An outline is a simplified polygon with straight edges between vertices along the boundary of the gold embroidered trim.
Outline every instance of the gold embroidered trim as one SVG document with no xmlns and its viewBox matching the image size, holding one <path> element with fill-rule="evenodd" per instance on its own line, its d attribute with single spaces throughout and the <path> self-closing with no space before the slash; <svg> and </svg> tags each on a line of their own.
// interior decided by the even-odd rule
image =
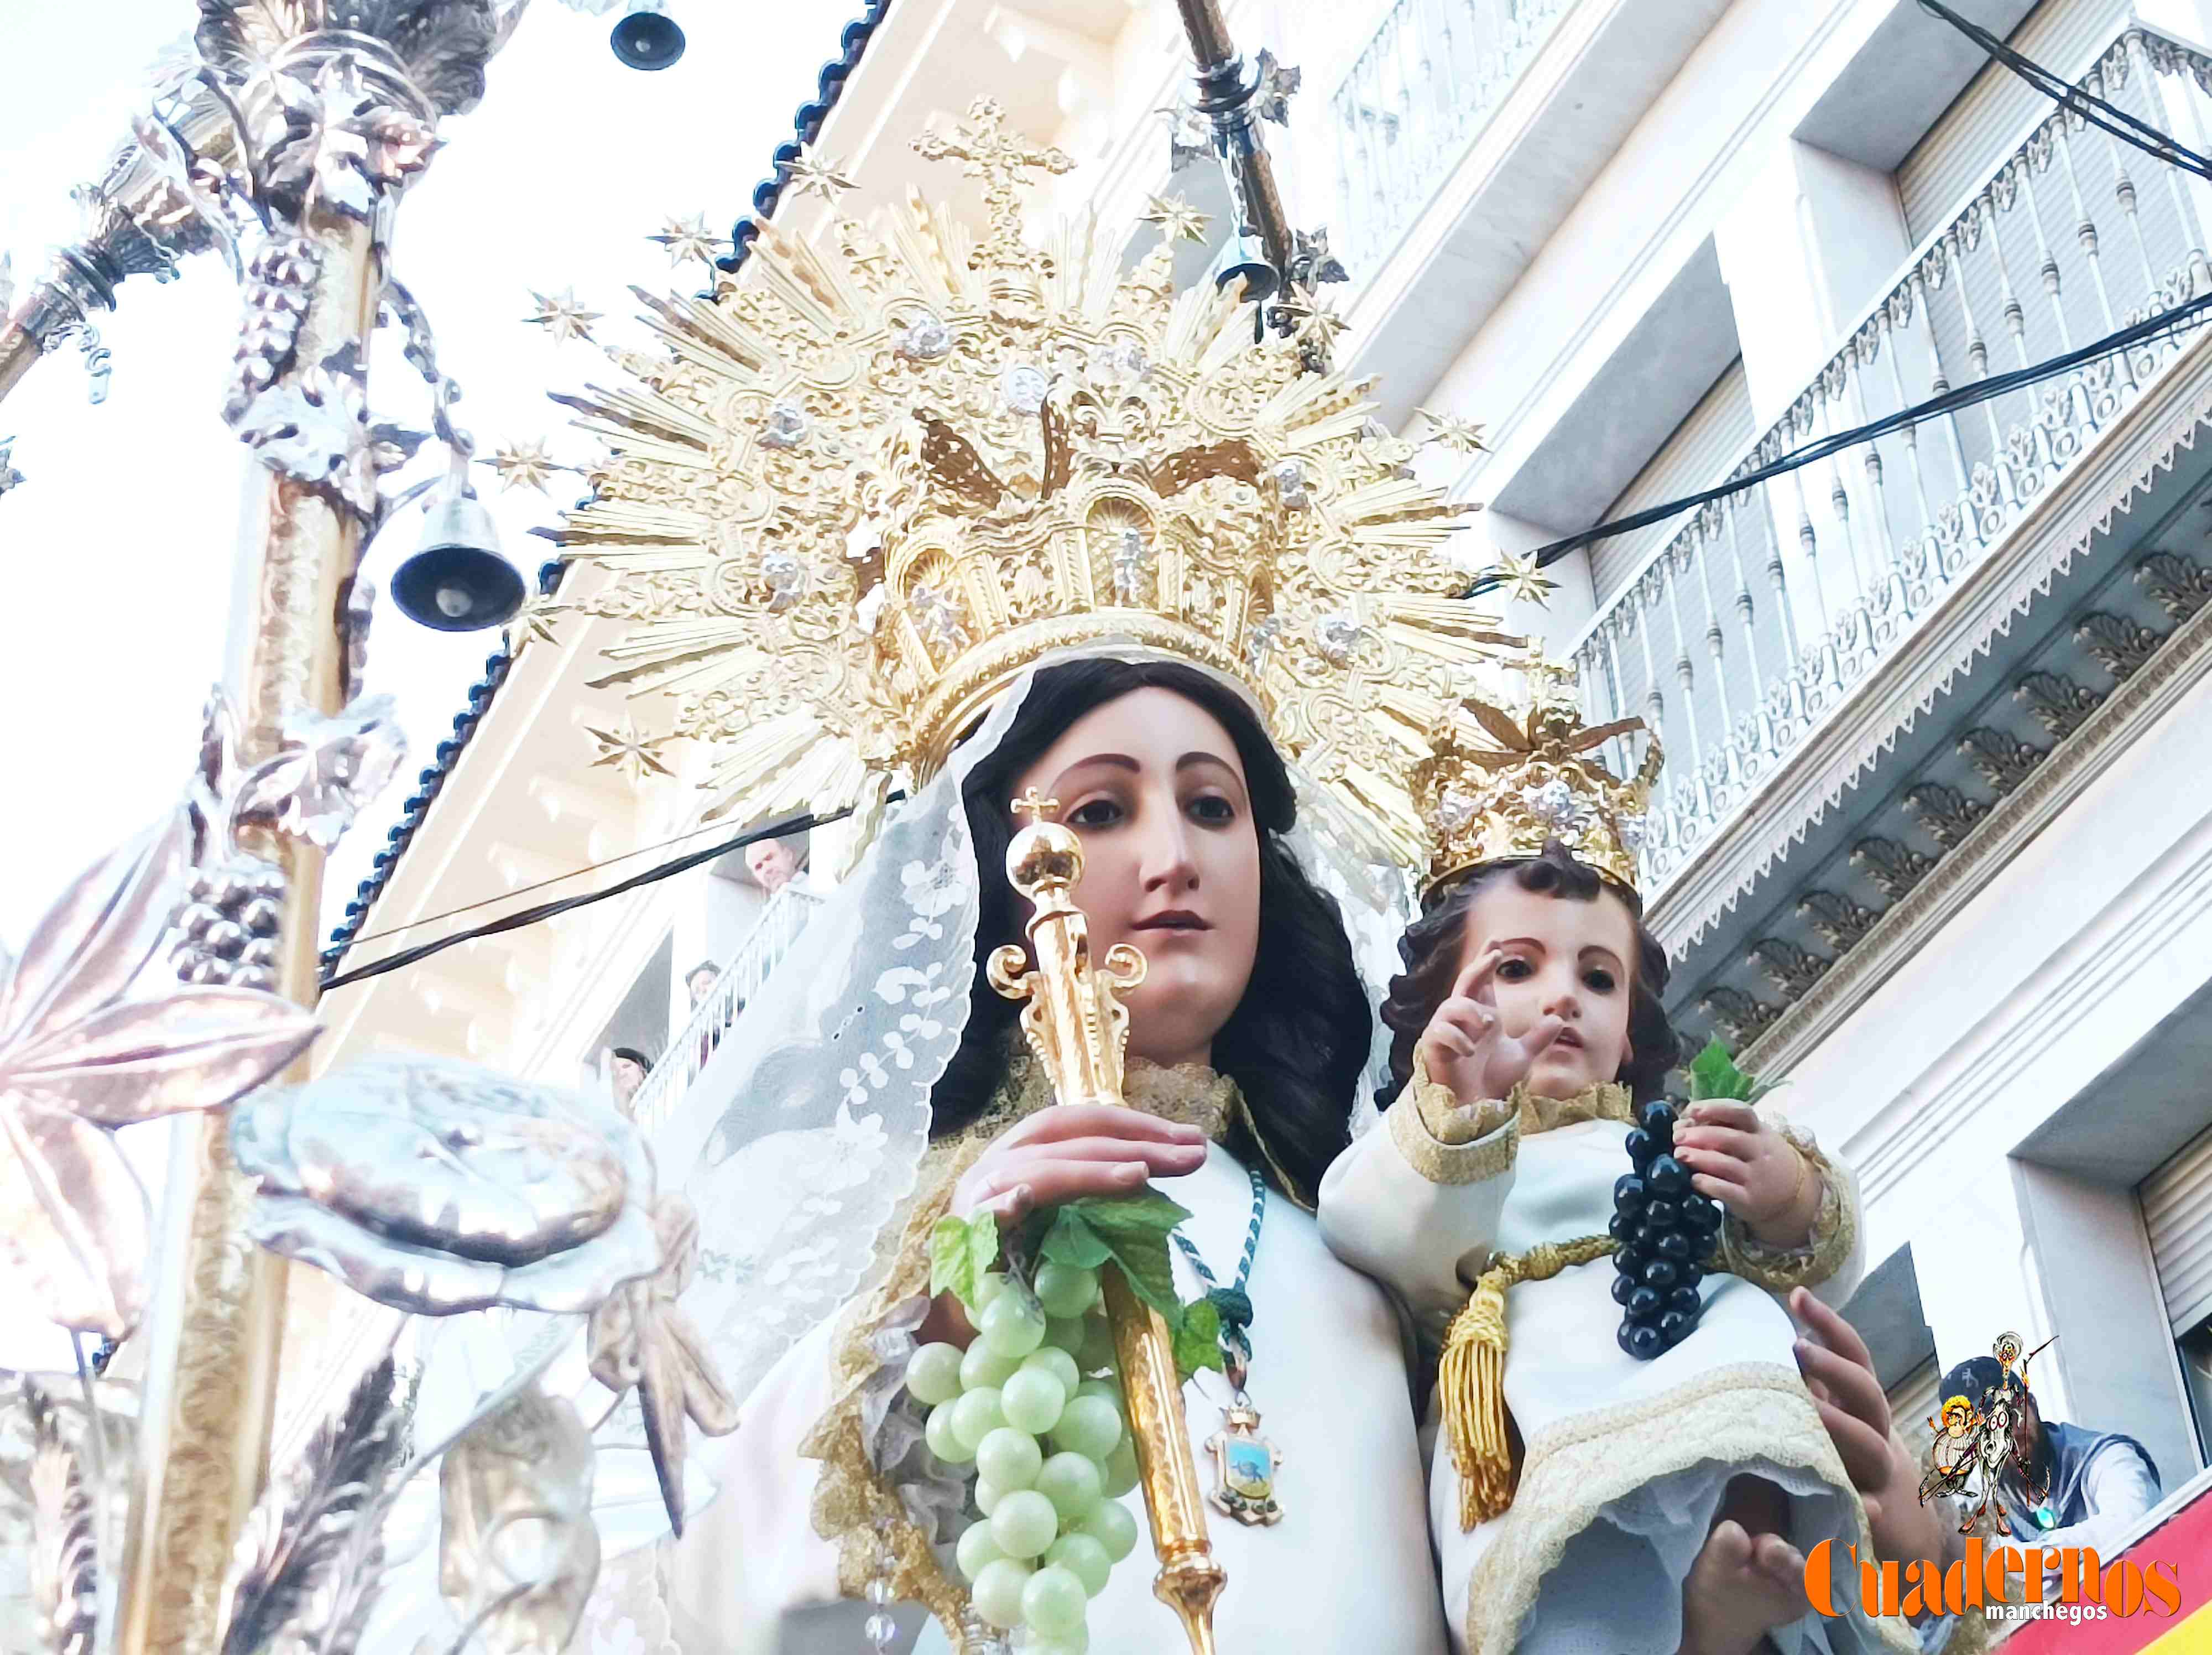
<svg viewBox="0 0 2212 1655">
<path fill-rule="evenodd" d="M 898 1598 L 921 1603 L 938 1618 L 956 1652 L 970 1650 L 962 1627 L 969 1609 L 968 1591 L 942 1569 L 926 1535 L 872 1464 L 862 1424 L 862 1392 L 881 1367 L 872 1338 L 895 1307 L 930 1289 L 929 1235 L 949 1210 L 957 1182 L 995 1139 L 1018 1121 L 1054 1102 L 1048 1077 L 1025 1049 L 1011 1057 L 1006 1079 L 984 1113 L 959 1133 L 931 1146 L 921 1164 L 915 1197 L 884 1231 L 889 1250 L 879 1242 L 882 1280 L 842 1311 L 832 1342 L 832 1405 L 800 1444 L 799 1453 L 823 1463 L 811 1513 L 815 1531 L 837 1544 L 839 1590 L 846 1597 L 863 1598 L 872 1579 L 887 1578 Z M 1139 1061 L 1129 1063 L 1123 1081 L 1129 1106 L 1221 1136 L 1233 1114 L 1248 1115 L 1233 1080 L 1196 1064 L 1164 1069 Z"/>
<path fill-rule="evenodd" d="M 1652 1481 L 1712 1461 L 1740 1466 L 1758 1459 L 1812 1474 L 1846 1497 L 1856 1533 L 1844 1536 L 1869 1555 L 1872 1544 L 1863 1507 L 1799 1374 L 1778 1365 L 1748 1361 L 1714 1368 L 1653 1397 L 1578 1415 L 1528 1441 L 1516 1498 L 1469 1579 L 1463 1628 L 1469 1655 L 1509 1655 L 1545 1576 L 1559 1565 L 1571 1540 L 1595 1522 L 1605 1506 Z M 1845 1609 L 1882 1644 L 1903 1655 L 1917 1655 L 1918 1646 L 1910 1629 Z"/>
<path fill-rule="evenodd" d="M 1482 1182 L 1507 1171 L 1516 1162 L 1519 1134 L 1516 1119 L 1504 1113 L 1492 1119 L 1486 1111 L 1477 1121 L 1486 1135 L 1469 1141 L 1449 1142 L 1438 1139 L 1422 1107 L 1418 1090 L 1422 1082 L 1417 1078 L 1384 1114 L 1394 1144 L 1410 1168 L 1431 1183 L 1455 1187 Z M 1449 1100 L 1453 1095 L 1439 1085 L 1432 1087 Z"/>
<path fill-rule="evenodd" d="M 1524 1082 L 1516 1086 L 1508 1101 L 1516 1110 L 1522 1137 L 1589 1120 L 1601 1119 L 1628 1123 L 1633 1119 L 1632 1095 L 1629 1087 L 1617 1082 L 1600 1082 L 1566 1099 L 1537 1097 Z"/>
<path fill-rule="evenodd" d="M 1821 1184 L 1821 1196 L 1810 1239 L 1803 1248 L 1788 1249 L 1771 1247 L 1759 1241 L 1738 1217 L 1730 1213 L 1724 1219 L 1719 1242 L 1723 1269 L 1775 1293 L 1785 1293 L 1798 1286 L 1814 1287 L 1832 1279 L 1843 1269 L 1856 1244 L 1858 1214 L 1855 1190 L 1810 1138 L 1785 1122 L 1774 1122 L 1783 1136 L 1804 1157 Z"/>
</svg>

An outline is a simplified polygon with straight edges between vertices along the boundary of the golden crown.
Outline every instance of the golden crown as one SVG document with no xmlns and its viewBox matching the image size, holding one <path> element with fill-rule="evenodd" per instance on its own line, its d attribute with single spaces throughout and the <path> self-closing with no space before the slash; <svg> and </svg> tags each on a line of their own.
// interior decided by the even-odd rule
<svg viewBox="0 0 2212 1655">
<path fill-rule="evenodd" d="M 1527 706 L 1520 710 L 1469 696 L 1445 711 L 1432 730 L 1431 754 L 1412 771 L 1413 794 L 1430 834 L 1425 900 L 1480 864 L 1537 855 L 1555 839 L 1578 858 L 1628 890 L 1634 890 L 1650 791 L 1662 761 L 1656 734 L 1649 735 L 1638 771 L 1626 782 L 1613 776 L 1595 755 L 1605 743 L 1646 727 L 1638 717 L 1586 727 L 1573 695 L 1574 669 L 1546 660 L 1534 649 L 1520 663 Z"/>
<path fill-rule="evenodd" d="M 615 352 L 639 386 L 564 398 L 612 452 L 592 473 L 597 496 L 558 532 L 565 558 L 612 571 L 596 593 L 548 605 L 628 622 L 607 677 L 683 734 L 713 745 L 710 814 L 838 806 L 890 780 L 925 781 L 994 697 L 1048 652 L 1099 640 L 1129 640 L 1210 667 L 1249 687 L 1288 758 L 1354 800 L 1403 861 L 1418 859 L 1424 840 L 1407 781 L 1436 715 L 1507 638 L 1456 593 L 1467 581 L 1438 551 L 1463 508 L 1410 477 L 1410 449 L 1371 421 L 1363 383 L 1306 368 L 1302 354 L 1334 319 L 1309 301 L 1299 337 L 1255 343 L 1251 312 L 1232 295 L 1172 285 L 1172 246 L 1204 222 L 1180 201 L 1152 204 L 1161 240 L 1133 265 L 1093 220 L 1060 228 L 1042 248 L 1024 241 L 1018 186 L 1029 171 L 1066 171 L 1067 157 L 1009 136 L 997 105 L 979 100 L 959 125 L 914 141 L 923 156 L 957 161 L 982 182 L 988 221 L 981 240 L 912 191 L 902 210 L 836 224 L 821 248 L 766 226 L 741 271 L 710 298 L 647 302 L 667 359 Z"/>
</svg>

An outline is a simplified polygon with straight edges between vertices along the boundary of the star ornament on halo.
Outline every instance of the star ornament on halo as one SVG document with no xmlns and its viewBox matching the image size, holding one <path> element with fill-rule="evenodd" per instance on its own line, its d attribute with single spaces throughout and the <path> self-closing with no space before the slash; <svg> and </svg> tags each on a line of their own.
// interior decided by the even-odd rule
<svg viewBox="0 0 2212 1655">
<path fill-rule="evenodd" d="M 527 322 L 545 327 L 556 344 L 577 339 L 592 341 L 591 327 L 603 314 L 588 309 L 576 297 L 571 287 L 556 295 L 548 295 L 533 291 L 531 295 L 538 307 L 536 313 L 525 319 Z"/>
<path fill-rule="evenodd" d="M 813 195 L 826 203 L 834 203 L 838 194 L 856 187 L 854 181 L 844 171 L 842 163 L 822 159 L 811 144 L 802 144 L 797 157 L 783 164 L 786 187 L 797 196 Z"/>
<path fill-rule="evenodd" d="M 1279 311 L 1291 324 L 1294 337 L 1302 344 L 1315 345 L 1326 354 L 1349 326 L 1328 301 L 1310 287 L 1294 286 L 1288 290 Z"/>
<path fill-rule="evenodd" d="M 548 483 L 552 473 L 574 469 L 554 461 L 543 438 L 503 445 L 491 456 L 490 462 L 501 479 L 502 492 L 517 488 L 530 488 L 550 496 Z"/>
<path fill-rule="evenodd" d="M 610 728 L 586 724 L 585 728 L 599 750 L 592 762 L 592 767 L 611 766 L 635 786 L 653 776 L 672 777 L 673 772 L 663 760 L 660 753 L 672 738 L 665 736 L 648 737 L 639 733 L 632 715 L 627 713 Z"/>
<path fill-rule="evenodd" d="M 1462 416 L 1437 412 L 1427 409 L 1417 409 L 1417 412 L 1429 423 L 1421 446 L 1440 445 L 1457 453 L 1469 454 L 1485 451 L 1483 438 L 1484 426 Z"/>
<path fill-rule="evenodd" d="M 1498 582 L 1498 589 L 1510 601 L 1533 603 L 1540 606 L 1547 605 L 1549 593 L 1557 589 L 1557 583 L 1542 573 L 1533 555 L 1518 557 L 1502 552 L 1493 572 Z"/>
<path fill-rule="evenodd" d="M 728 245 L 727 239 L 709 231 L 703 212 L 685 222 L 670 216 L 660 233 L 647 238 L 668 249 L 672 268 L 696 259 L 713 263 Z"/>
<path fill-rule="evenodd" d="M 556 642 L 556 624 L 560 617 L 573 611 L 573 606 L 558 601 L 554 593 L 538 593 L 532 594 L 506 626 L 505 638 L 509 654 L 518 654 L 532 643 L 542 642 L 550 644 Z"/>
<path fill-rule="evenodd" d="M 1208 220 L 1206 215 L 1197 210 L 1181 195 L 1170 197 L 1148 196 L 1147 210 L 1139 221 L 1160 228 L 1163 241 L 1170 245 L 1184 240 L 1203 244 Z"/>
</svg>

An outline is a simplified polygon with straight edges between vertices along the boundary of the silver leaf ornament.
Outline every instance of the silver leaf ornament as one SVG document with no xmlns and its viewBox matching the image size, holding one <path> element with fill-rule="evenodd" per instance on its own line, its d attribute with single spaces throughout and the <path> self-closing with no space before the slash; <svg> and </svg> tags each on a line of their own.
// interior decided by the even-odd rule
<svg viewBox="0 0 2212 1655">
<path fill-rule="evenodd" d="M 574 1635 L 598 1577 L 601 1542 L 590 1510 L 594 1458 L 590 1438 L 571 1402 L 529 1389 L 478 1423 L 447 1454 L 441 1469 L 441 1518 L 439 1589 L 465 1623 L 473 1625 L 489 1655 L 560 1655 Z"/>
</svg>

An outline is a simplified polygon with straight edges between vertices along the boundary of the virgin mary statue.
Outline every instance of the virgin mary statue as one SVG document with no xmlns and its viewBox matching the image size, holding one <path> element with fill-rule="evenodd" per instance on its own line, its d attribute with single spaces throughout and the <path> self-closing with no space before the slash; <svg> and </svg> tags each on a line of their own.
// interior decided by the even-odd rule
<svg viewBox="0 0 2212 1655">
<path fill-rule="evenodd" d="M 1158 1189 L 1188 1210 L 1173 1253 L 1182 1299 L 1213 1290 L 1228 1372 L 1200 1373 L 1182 1393 L 1193 1453 L 1212 1476 L 1222 1647 L 1305 1648 L 1357 1630 L 1380 1648 L 1442 1655 L 1448 1640 L 1425 1526 L 1424 1475 L 1400 1322 L 1382 1289 L 1331 1256 L 1310 1217 L 1320 1176 L 1361 1118 L 1374 1024 L 1352 940 L 1390 958 L 1420 831 L 1406 784 L 1428 723 L 1503 651 L 1440 549 L 1457 510 L 1401 470 L 1410 452 L 1374 426 L 1354 385 L 1318 366 L 1310 335 L 1260 342 L 1235 295 L 1173 289 L 1167 239 L 1137 259 L 1087 223 L 1031 246 L 1019 220 L 1019 173 L 1066 158 L 1019 144 L 983 102 L 954 131 L 916 141 L 981 176 L 990 216 L 977 238 L 921 199 L 806 246 L 770 234 L 722 294 L 659 314 L 675 355 L 644 389 L 586 405 L 616 451 L 593 502 L 563 528 L 565 555 L 615 574 L 581 608 L 626 621 L 618 678 L 716 755 L 711 785 L 730 812 L 856 805 L 868 848 L 657 1135 L 663 1188 L 680 1187 L 699 1219 L 697 1263 L 680 1300 L 739 1402 L 740 1424 L 667 1478 L 683 1537 L 655 1570 L 674 1640 L 688 1651 L 905 1647 L 921 1606 L 923 1648 L 1002 1649 L 1007 1615 L 972 1595 L 988 1479 L 933 1445 L 907 1369 L 920 1346 L 975 1347 L 958 1302 L 931 1294 L 930 1235 L 945 1215 L 1016 1221 L 1075 1200 Z M 982 966 L 1026 916 L 1004 872 L 1016 797 L 1031 790 L 1081 840 L 1092 949 L 1134 944 L 1149 972 L 1130 997 L 1127 1106 L 1060 1106 Z M 1127 1562 L 1086 1580 L 1089 1649 L 1119 1655 L 1179 1644 L 1176 1617 L 1155 1599 L 1144 1511 L 1109 1457 L 1095 1536 Z M 842 1602 L 844 1633 L 811 1642 L 808 1618 Z"/>
</svg>

